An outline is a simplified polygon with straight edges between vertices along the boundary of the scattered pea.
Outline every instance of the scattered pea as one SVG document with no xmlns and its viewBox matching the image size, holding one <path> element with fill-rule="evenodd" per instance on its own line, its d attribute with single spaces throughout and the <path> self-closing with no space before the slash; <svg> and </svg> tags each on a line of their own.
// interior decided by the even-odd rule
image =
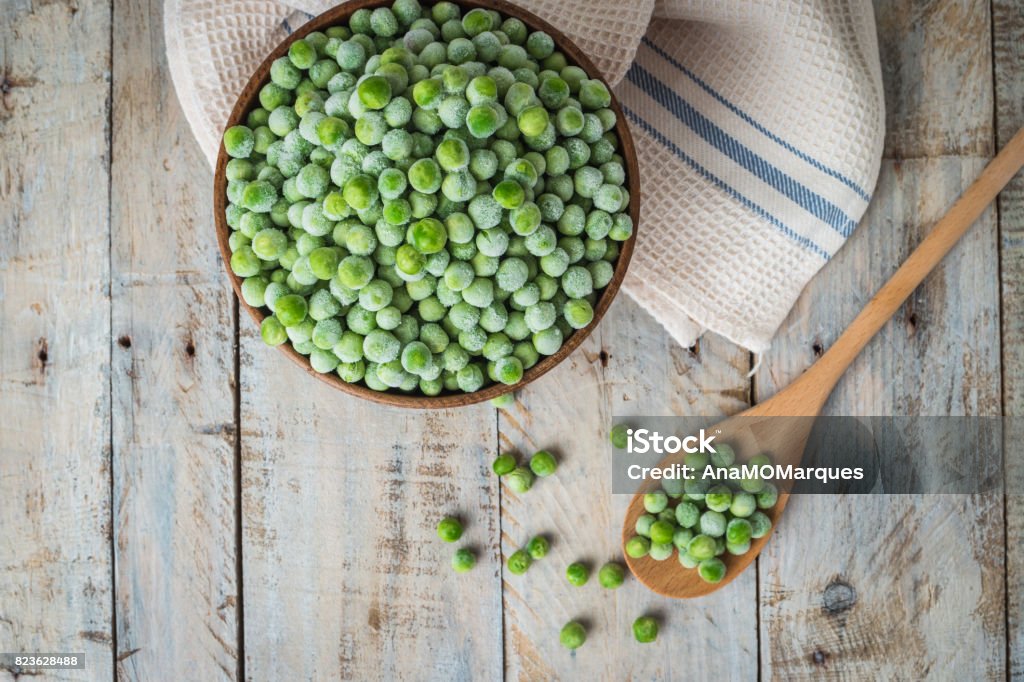
<svg viewBox="0 0 1024 682">
<path fill-rule="evenodd" d="M 463 526 L 455 517 L 446 517 L 438 523 L 437 532 L 439 538 L 446 542 L 455 542 L 461 538 L 463 531 Z"/>
<path fill-rule="evenodd" d="M 499 409 L 505 409 L 512 406 L 515 402 L 515 397 L 514 393 L 506 393 L 490 400 L 491 405 Z"/>
<path fill-rule="evenodd" d="M 625 450 L 628 444 L 628 427 L 624 424 L 617 424 L 612 427 L 609 436 L 609 438 L 614 448 Z"/>
<path fill-rule="evenodd" d="M 590 573 L 586 565 L 580 562 L 574 562 L 567 567 L 566 572 L 566 578 L 571 585 L 579 587 L 584 585 L 588 582 Z"/>
<path fill-rule="evenodd" d="M 518 466 L 505 475 L 506 482 L 511 490 L 517 494 L 521 494 L 527 492 L 532 487 L 534 479 L 534 475 L 529 468 L 522 466 Z"/>
<path fill-rule="evenodd" d="M 550 546 L 549 540 L 543 536 L 535 536 L 527 543 L 526 550 L 532 559 L 537 560 L 544 558 L 548 553 Z"/>
<path fill-rule="evenodd" d="M 561 628 L 559 638 L 560 642 L 566 649 L 575 650 L 585 643 L 587 634 L 583 625 L 576 621 L 571 621 Z"/>
<path fill-rule="evenodd" d="M 476 556 L 469 548 L 460 548 L 453 554 L 452 561 L 452 566 L 456 573 L 463 573 L 472 569 L 476 563 Z"/>
<path fill-rule="evenodd" d="M 647 616 L 641 616 L 634 621 L 632 628 L 634 636 L 637 642 L 642 643 L 649 643 L 654 641 L 657 637 L 659 628 L 657 622 L 653 617 Z"/>
<path fill-rule="evenodd" d="M 537 477 L 547 477 L 554 473 L 557 467 L 557 463 L 553 455 L 548 450 L 539 450 L 531 458 L 529 462 L 530 469 Z"/>
<path fill-rule="evenodd" d="M 522 575 L 528 570 L 533 560 L 531 556 L 526 550 L 521 549 L 516 551 L 508 558 L 507 565 L 509 572 L 515 575 Z"/>
<path fill-rule="evenodd" d="M 606 589 L 615 589 L 619 587 L 624 583 L 625 571 L 621 564 L 614 562 L 608 562 L 601 567 L 598 574 L 599 583 Z"/>
</svg>

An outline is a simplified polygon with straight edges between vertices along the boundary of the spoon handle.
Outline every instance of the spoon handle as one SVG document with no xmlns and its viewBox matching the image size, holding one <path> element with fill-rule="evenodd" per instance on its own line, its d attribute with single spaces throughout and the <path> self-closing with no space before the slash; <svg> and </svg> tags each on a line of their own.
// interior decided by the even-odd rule
<svg viewBox="0 0 1024 682">
<path fill-rule="evenodd" d="M 805 376 L 822 390 L 822 403 L 843 373 L 867 344 L 893 315 L 925 278 L 940 262 L 1024 164 L 1024 128 L 1022 128 L 987 165 L 976 180 L 960 197 L 888 281 L 879 290 L 836 341 Z"/>
</svg>

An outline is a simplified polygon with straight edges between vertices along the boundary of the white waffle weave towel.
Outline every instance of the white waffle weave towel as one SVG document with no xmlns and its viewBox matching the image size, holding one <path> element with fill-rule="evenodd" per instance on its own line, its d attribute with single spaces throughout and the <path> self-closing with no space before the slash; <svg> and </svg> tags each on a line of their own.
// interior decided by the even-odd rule
<svg viewBox="0 0 1024 682">
<path fill-rule="evenodd" d="M 807 282 L 843 244 L 865 212 L 877 178 L 884 136 L 884 103 L 873 12 L 868 0 L 517 0 L 573 38 L 615 87 L 636 137 L 644 198 L 637 246 L 624 289 L 686 346 L 709 329 L 757 352 L 764 350 Z M 165 38 L 173 81 L 189 123 L 212 166 L 218 149 L 220 133 L 238 92 L 264 56 L 296 27 L 337 3 L 318 0 L 168 0 L 165 4 Z"/>
</svg>

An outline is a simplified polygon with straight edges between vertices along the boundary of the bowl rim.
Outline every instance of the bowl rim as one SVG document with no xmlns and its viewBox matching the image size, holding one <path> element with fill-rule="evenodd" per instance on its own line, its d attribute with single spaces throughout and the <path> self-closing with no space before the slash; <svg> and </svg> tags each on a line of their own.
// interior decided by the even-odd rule
<svg viewBox="0 0 1024 682">
<path fill-rule="evenodd" d="M 631 237 L 620 244 L 620 252 L 615 264 L 612 280 L 601 292 L 594 309 L 594 318 L 587 326 L 569 335 L 556 353 L 543 357 L 532 367 L 524 371 L 522 379 L 514 385 L 495 383 L 474 392 L 443 392 L 435 396 L 387 391 L 376 391 L 364 385 L 345 382 L 335 373 L 320 373 L 313 369 L 307 356 L 300 355 L 288 341 L 276 347 L 291 360 L 319 380 L 345 393 L 383 405 L 419 409 L 436 409 L 472 405 L 521 389 L 546 374 L 568 357 L 591 335 L 618 294 L 631 261 L 639 227 L 641 195 L 639 168 L 634 141 L 621 106 L 614 92 L 609 88 L 611 95 L 610 107 L 618 117 L 614 130 L 619 139 L 619 152 L 625 163 L 625 185 L 630 195 L 629 211 L 634 227 Z M 223 129 L 240 124 L 258 101 L 259 90 L 269 79 L 270 67 L 274 60 L 285 55 L 293 42 L 309 34 L 347 21 L 356 10 L 391 6 L 394 0 L 350 0 L 325 11 L 294 31 L 277 45 L 254 71 L 240 92 Z M 214 226 L 222 263 L 240 305 L 260 327 L 267 314 L 262 309 L 251 306 L 242 297 L 241 286 L 242 279 L 231 270 L 228 240 L 232 231 L 226 220 L 226 165 L 229 159 L 221 137 L 213 181 L 213 200 Z M 484 8 L 523 21 L 529 29 L 547 32 L 569 62 L 582 68 L 588 74 L 602 74 L 589 57 L 567 36 L 548 22 L 529 11 L 503 0 L 451 0 L 464 9 Z"/>
</svg>

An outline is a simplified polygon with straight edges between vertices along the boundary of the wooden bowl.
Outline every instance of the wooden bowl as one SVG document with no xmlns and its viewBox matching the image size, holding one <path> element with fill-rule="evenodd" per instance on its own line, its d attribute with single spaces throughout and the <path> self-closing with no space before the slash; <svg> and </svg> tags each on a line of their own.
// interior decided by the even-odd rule
<svg viewBox="0 0 1024 682">
<path fill-rule="evenodd" d="M 619 290 L 632 256 L 639 220 L 640 190 L 638 164 L 633 140 L 617 99 L 613 92 L 610 104 L 618 119 L 615 131 L 620 141 L 620 154 L 625 162 L 626 184 L 630 197 L 629 211 L 634 225 L 634 234 L 621 245 L 612 280 L 600 294 L 591 324 L 568 337 L 556 354 L 544 358 L 524 373 L 521 382 L 511 386 L 494 384 L 472 393 L 450 392 L 431 397 L 422 395 L 375 391 L 363 385 L 346 383 L 334 373 L 324 374 L 314 371 L 307 358 L 294 350 L 289 343 L 281 344 L 278 349 L 313 376 L 339 390 L 375 402 L 394 406 L 416 408 L 442 408 L 463 406 L 481 402 L 522 388 L 545 374 L 567 357 L 589 336 L 605 314 Z M 351 0 L 323 13 L 296 30 L 270 53 L 247 82 L 229 116 L 225 129 L 243 122 L 249 111 L 257 106 L 259 89 L 269 81 L 269 71 L 273 61 L 286 54 L 292 42 L 310 33 L 343 23 L 358 9 L 390 6 L 393 0 Z M 479 7 L 496 10 L 504 15 L 519 18 L 529 29 L 547 32 L 569 62 L 580 67 L 590 75 L 600 74 L 591 60 L 560 31 L 536 15 L 502 0 L 455 0 L 465 11 Z M 267 313 L 247 304 L 241 296 L 241 279 L 231 271 L 229 264 L 231 252 L 227 243 L 231 230 L 226 221 L 225 210 L 227 205 L 225 169 L 229 158 L 222 143 L 218 154 L 214 182 L 214 221 L 217 239 L 224 265 L 240 304 L 259 325 Z"/>
</svg>

